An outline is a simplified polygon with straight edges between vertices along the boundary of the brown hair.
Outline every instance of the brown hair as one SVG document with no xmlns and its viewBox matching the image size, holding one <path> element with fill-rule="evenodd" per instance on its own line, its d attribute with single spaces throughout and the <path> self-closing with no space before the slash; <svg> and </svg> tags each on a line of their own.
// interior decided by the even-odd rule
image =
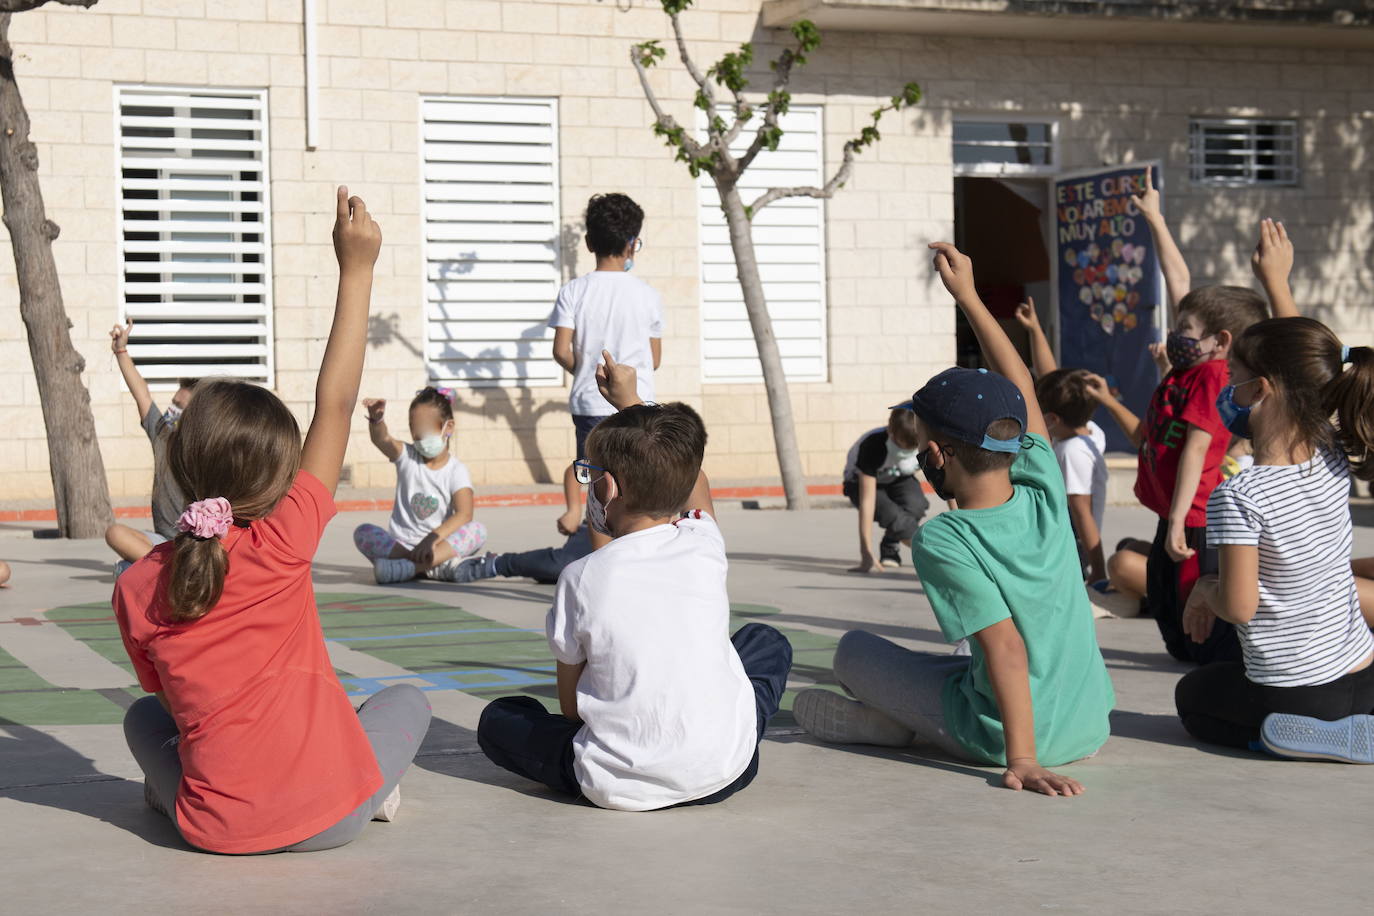
<svg viewBox="0 0 1374 916">
<path fill-rule="evenodd" d="M 904 449 L 914 449 L 918 446 L 917 418 L 916 413 L 908 408 L 896 408 L 891 411 L 887 427 L 888 434 L 897 446 Z"/>
<path fill-rule="evenodd" d="M 1268 319 L 1251 326 L 1236 342 L 1231 357 L 1259 377 L 1266 378 L 1281 396 L 1280 404 L 1294 430 L 1294 440 L 1343 450 L 1351 460 L 1352 472 L 1362 480 L 1374 480 L 1374 349 L 1362 346 L 1350 348 L 1350 366 L 1343 365 L 1341 340 L 1327 327 L 1314 319 L 1302 317 Z"/>
<path fill-rule="evenodd" d="M 278 397 L 266 389 L 245 382 L 218 380 L 201 382 L 168 441 L 167 464 L 188 503 L 218 496 L 230 502 L 236 525 L 267 517 L 290 488 L 301 465 L 301 438 L 296 419 Z M 220 600 L 229 559 L 218 538 L 202 539 L 184 531 L 175 537 L 166 590 L 170 618 L 176 622 L 189 622 L 206 614 Z"/>
<path fill-rule="evenodd" d="M 179 389 L 194 390 L 201 380 L 197 378 L 189 377 L 181 377 L 178 381 Z"/>
<path fill-rule="evenodd" d="M 626 512 L 658 518 L 674 515 L 683 509 L 696 484 L 703 459 L 707 435 L 703 422 L 695 410 L 682 402 L 660 405 L 635 405 L 602 420 L 587 437 L 586 449 L 590 459 L 613 475 L 619 487 Z"/>
<path fill-rule="evenodd" d="M 428 386 L 417 393 L 410 403 L 410 410 L 420 406 L 430 406 L 439 411 L 441 418 L 441 425 L 453 419 L 453 403 L 449 395 L 432 386 Z"/>
<path fill-rule="evenodd" d="M 1088 373 L 1080 369 L 1056 369 L 1040 377 L 1035 383 L 1035 393 L 1042 410 L 1056 414 L 1062 423 L 1072 428 L 1085 426 L 1098 406 L 1088 393 L 1086 381 Z"/>
<path fill-rule="evenodd" d="M 1016 457 L 1016 453 L 993 451 L 959 441 L 939 442 L 942 450 L 957 459 L 966 472 L 973 475 L 1010 468 Z M 1020 423 L 1013 418 L 1001 418 L 990 423 L 984 432 L 986 436 L 996 439 L 1004 440 L 1012 438 L 1022 431 Z"/>
<path fill-rule="evenodd" d="M 1196 314 L 1202 325 L 1206 335 L 1212 335 L 1224 330 L 1229 331 L 1233 338 L 1237 338 L 1249 327 L 1267 318 L 1269 313 L 1265 299 L 1252 290 L 1244 287 L 1214 285 L 1197 288 L 1186 294 L 1179 304 L 1179 315 L 1190 313 Z"/>
</svg>

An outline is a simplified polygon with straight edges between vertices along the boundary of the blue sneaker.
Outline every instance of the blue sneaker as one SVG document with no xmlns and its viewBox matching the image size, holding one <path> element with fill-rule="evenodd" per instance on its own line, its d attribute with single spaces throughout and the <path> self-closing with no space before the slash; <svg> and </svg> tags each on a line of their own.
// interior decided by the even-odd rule
<svg viewBox="0 0 1374 916">
<path fill-rule="evenodd" d="M 1261 728 L 1261 739 L 1265 749 L 1278 756 L 1296 759 L 1324 760 L 1363 764 L 1374 764 L 1374 715 L 1353 715 L 1334 721 L 1327 721 L 1299 715 L 1274 713 L 1266 717 Z"/>
</svg>

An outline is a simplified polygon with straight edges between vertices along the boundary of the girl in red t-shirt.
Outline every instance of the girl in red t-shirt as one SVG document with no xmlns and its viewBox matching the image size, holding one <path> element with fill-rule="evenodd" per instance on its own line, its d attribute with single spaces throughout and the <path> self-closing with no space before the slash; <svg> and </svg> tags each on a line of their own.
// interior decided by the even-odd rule
<svg viewBox="0 0 1374 916">
<path fill-rule="evenodd" d="M 154 549 L 119 577 L 112 602 L 124 642 L 142 687 L 155 695 L 134 702 L 124 721 L 127 742 L 144 775 L 148 805 L 170 817 L 188 844 L 221 854 L 319 850 L 354 840 L 368 820 L 393 813 L 400 781 L 428 727 L 431 712 L 423 693 L 411 685 L 389 686 L 354 711 L 330 664 L 314 600 L 310 566 L 323 530 L 336 511 L 333 501 L 361 376 L 373 267 L 382 239 L 362 200 L 339 188 L 333 238 L 341 272 L 335 317 L 318 379 L 314 416 L 302 447 L 298 424 L 283 402 L 266 389 L 238 381 L 206 381 L 188 406 L 168 444 L 168 464 L 190 505 L 179 519 L 177 539 Z"/>
</svg>

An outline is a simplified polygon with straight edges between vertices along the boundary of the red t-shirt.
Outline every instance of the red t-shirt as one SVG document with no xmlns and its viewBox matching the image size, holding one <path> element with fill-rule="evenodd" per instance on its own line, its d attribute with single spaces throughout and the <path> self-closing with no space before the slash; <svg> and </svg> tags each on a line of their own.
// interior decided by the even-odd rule
<svg viewBox="0 0 1374 916">
<path fill-rule="evenodd" d="M 1170 372 L 1154 391 L 1143 425 L 1143 438 L 1138 457 L 1138 473 L 1134 492 L 1142 504 L 1164 519 L 1169 516 L 1182 450 L 1190 425 L 1209 432 L 1212 436 L 1204 461 L 1200 482 L 1185 520 L 1186 527 L 1203 527 L 1206 523 L 1206 507 L 1209 496 L 1221 479 L 1221 465 L 1232 436 L 1222 423 L 1215 404 L 1221 390 L 1228 382 L 1229 374 L 1225 360 L 1213 359 L 1185 370 Z"/>
<path fill-rule="evenodd" d="M 383 781 L 374 753 L 328 657 L 314 597 L 310 566 L 323 531 L 336 510 L 331 495 L 315 476 L 303 471 L 269 517 L 232 529 L 222 540 L 230 561 L 221 599 L 205 616 L 188 623 L 171 623 L 167 617 L 164 578 L 171 564 L 172 544 L 160 545 L 118 578 L 112 605 L 141 686 L 149 692 L 164 691 L 181 735 L 179 751 L 183 774 L 175 805 L 176 820 L 185 838 L 199 848 L 222 853 L 260 852 L 290 845 L 332 826 L 377 791 Z"/>
</svg>

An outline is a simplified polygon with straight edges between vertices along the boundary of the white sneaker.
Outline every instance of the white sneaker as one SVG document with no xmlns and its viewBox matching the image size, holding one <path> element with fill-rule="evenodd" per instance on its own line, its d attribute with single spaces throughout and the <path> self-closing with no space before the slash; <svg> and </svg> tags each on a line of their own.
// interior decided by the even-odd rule
<svg viewBox="0 0 1374 916">
<path fill-rule="evenodd" d="M 375 580 L 379 584 L 392 584 L 411 580 L 415 578 L 417 574 L 416 567 L 412 561 L 403 558 L 395 559 L 386 558 L 375 560 L 373 564 Z"/>
<path fill-rule="evenodd" d="M 394 821 L 398 812 L 401 798 L 399 784 L 393 789 L 374 814 L 372 820 L 377 821 L 390 822 Z"/>
</svg>

